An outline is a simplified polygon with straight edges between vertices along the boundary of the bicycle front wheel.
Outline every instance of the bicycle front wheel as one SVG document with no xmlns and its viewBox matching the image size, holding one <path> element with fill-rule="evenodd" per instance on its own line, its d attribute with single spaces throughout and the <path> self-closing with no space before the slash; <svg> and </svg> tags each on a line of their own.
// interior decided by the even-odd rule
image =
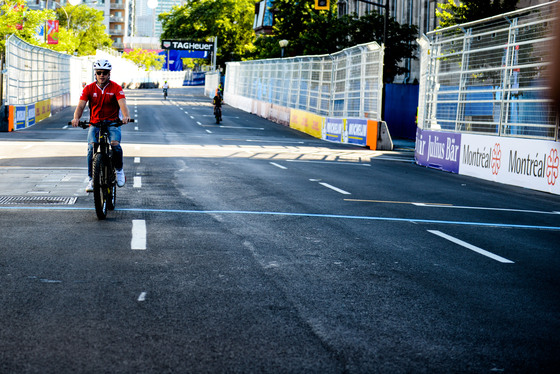
<svg viewBox="0 0 560 374">
<path fill-rule="evenodd" d="M 106 219 L 108 206 L 107 203 L 107 190 L 108 186 L 107 183 L 108 177 L 106 174 L 106 169 L 102 155 L 99 153 L 94 154 L 93 163 L 92 174 L 93 180 L 93 191 L 95 207 L 96 213 L 99 220 Z"/>
</svg>

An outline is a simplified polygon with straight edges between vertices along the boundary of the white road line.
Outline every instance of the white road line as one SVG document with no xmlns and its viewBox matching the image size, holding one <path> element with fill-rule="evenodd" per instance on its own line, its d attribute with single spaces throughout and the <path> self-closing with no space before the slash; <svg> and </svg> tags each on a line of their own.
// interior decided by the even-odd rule
<svg viewBox="0 0 560 374">
<path fill-rule="evenodd" d="M 351 193 L 333 186 L 329 184 L 322 182 L 318 183 L 323 186 L 326 187 L 342 194 L 348 195 L 352 194 Z"/>
<path fill-rule="evenodd" d="M 202 126 L 201 122 L 197 122 L 198 125 L 201 126 Z"/>
<path fill-rule="evenodd" d="M 133 188 L 141 188 L 142 186 L 142 181 L 140 176 L 134 176 L 133 183 Z"/>
<path fill-rule="evenodd" d="M 272 162 L 270 162 L 270 164 L 277 167 L 281 169 L 287 169 L 287 168 L 279 164 Z"/>
<path fill-rule="evenodd" d="M 141 158 L 139 157 L 135 157 L 134 160 L 135 165 L 136 164 L 140 163 Z"/>
<path fill-rule="evenodd" d="M 137 127 L 139 126 L 135 126 L 134 130 L 137 131 L 138 131 L 139 128 Z"/>
<path fill-rule="evenodd" d="M 132 229 L 131 250 L 146 250 L 146 224 L 145 220 L 132 220 Z"/>
<path fill-rule="evenodd" d="M 374 160 L 385 160 L 392 161 L 405 162 L 409 163 L 414 162 L 414 161 L 413 157 L 407 158 L 392 157 L 386 156 L 377 156 L 372 158 L 372 162 Z"/>
<path fill-rule="evenodd" d="M 507 208 L 496 208 L 488 207 L 462 206 L 446 205 L 442 204 L 424 203 L 412 203 L 412 205 L 423 207 L 436 207 L 440 208 L 463 209 L 478 210 L 501 211 L 523 213 L 549 214 L 557 214 L 557 212 L 551 212 L 531 210 L 526 210 Z"/>
<path fill-rule="evenodd" d="M 141 302 L 145 301 L 146 297 L 146 292 L 141 292 L 137 300 L 137 301 Z"/>
<path fill-rule="evenodd" d="M 207 133 L 212 134 L 212 131 L 211 131 L 207 129 L 206 130 Z"/>
<path fill-rule="evenodd" d="M 193 119 L 194 119 L 194 116 L 191 115 L 190 118 Z"/>
<path fill-rule="evenodd" d="M 245 139 L 244 140 L 244 141 L 249 142 L 269 143 L 277 143 L 282 142 L 284 145 L 284 143 L 301 144 L 305 144 L 305 142 L 299 141 L 293 141 L 275 140 L 269 140 L 271 141 L 263 140 Z M 233 139 L 236 140 L 238 139 Z M 241 140 L 243 140 L 242 138 Z"/>
<path fill-rule="evenodd" d="M 288 162 L 307 163 L 332 164 L 335 165 L 360 166 L 371 167 L 371 165 L 370 164 L 354 162 L 331 161 L 322 161 L 302 160 L 289 159 L 284 161 Z"/>
<path fill-rule="evenodd" d="M 266 129 L 262 128 L 247 127 L 233 126 L 226 126 L 220 125 L 221 128 L 238 129 L 256 130 L 259 130 L 262 131 Z"/>
<path fill-rule="evenodd" d="M 454 243 L 462 246 L 473 251 L 502 263 L 515 263 L 512 261 L 497 255 L 475 246 L 456 238 L 436 230 L 427 230 L 431 233 L 441 237 Z"/>
</svg>

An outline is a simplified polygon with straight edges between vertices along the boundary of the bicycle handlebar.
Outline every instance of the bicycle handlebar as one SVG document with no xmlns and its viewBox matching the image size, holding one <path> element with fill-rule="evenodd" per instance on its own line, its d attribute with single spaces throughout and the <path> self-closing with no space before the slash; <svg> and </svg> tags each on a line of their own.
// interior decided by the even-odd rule
<svg viewBox="0 0 560 374">
<path fill-rule="evenodd" d="M 92 123 L 89 121 L 79 121 L 78 127 L 80 127 L 84 129 L 88 129 L 89 125 L 96 127 L 100 127 L 104 125 L 118 127 L 124 125 L 120 119 L 113 121 L 103 121 L 96 123 Z M 130 119 L 128 123 L 134 122 L 134 119 Z M 68 122 L 68 126 L 72 126 L 72 122 Z"/>
</svg>

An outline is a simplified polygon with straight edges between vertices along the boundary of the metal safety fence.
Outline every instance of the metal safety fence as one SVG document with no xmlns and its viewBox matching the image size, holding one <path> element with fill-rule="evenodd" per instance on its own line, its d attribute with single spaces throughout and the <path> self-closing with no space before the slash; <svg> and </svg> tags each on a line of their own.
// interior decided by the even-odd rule
<svg viewBox="0 0 560 374">
<path fill-rule="evenodd" d="M 331 55 L 310 56 L 227 63 L 224 92 L 225 100 L 230 95 L 240 96 L 270 103 L 293 109 L 298 109 L 325 116 L 336 117 L 355 117 L 380 119 L 381 115 L 383 76 L 383 48 L 374 42 L 349 48 Z"/>
<path fill-rule="evenodd" d="M 8 39 L 6 45 L 6 65 L 7 69 L 6 92 L 6 97 L 8 105 L 26 105 L 70 93 L 70 64 L 71 56 L 63 54 L 44 48 L 34 46 L 12 35 Z"/>
<path fill-rule="evenodd" d="M 425 130 L 437 130 L 494 135 L 558 140 L 558 119 L 550 105 L 545 93 L 548 89 L 547 68 L 550 64 L 550 43 L 552 39 L 551 29 L 555 21 L 553 2 L 462 25 L 437 30 L 429 33 L 419 41 L 421 48 L 421 75 L 418 126 Z"/>
</svg>

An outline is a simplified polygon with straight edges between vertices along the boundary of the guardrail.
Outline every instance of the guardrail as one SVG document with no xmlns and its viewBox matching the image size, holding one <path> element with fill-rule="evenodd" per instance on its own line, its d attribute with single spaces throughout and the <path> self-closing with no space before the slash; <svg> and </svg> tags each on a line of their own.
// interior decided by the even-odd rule
<svg viewBox="0 0 560 374">
<path fill-rule="evenodd" d="M 6 65 L 7 69 L 6 92 L 7 105 L 24 105 L 33 103 L 70 93 L 70 64 L 71 56 L 63 54 L 44 48 L 32 45 L 12 35 L 8 39 L 6 43 Z"/>
<path fill-rule="evenodd" d="M 353 47 L 331 55 L 312 56 L 227 63 L 225 82 L 224 100 L 228 104 L 276 122 L 286 125 L 315 137 L 334 142 L 349 143 L 380 150 L 389 150 L 394 147 L 386 124 L 380 120 L 381 114 L 383 78 L 383 48 L 374 42 Z M 216 80 L 212 80 L 211 75 L 207 78 L 206 95 L 216 87 Z"/>
<path fill-rule="evenodd" d="M 360 117 L 374 119 L 381 119 L 383 76 L 383 47 L 374 42 L 346 49 L 340 52 L 329 55 L 312 56 L 227 63 L 225 90 L 225 97 L 229 94 L 259 100 L 294 109 L 298 109 L 325 116 L 344 117 Z"/>
<path fill-rule="evenodd" d="M 420 128 L 427 130 L 440 130 L 464 133 L 558 140 L 557 117 L 550 108 L 546 92 L 548 88 L 547 75 L 550 53 L 551 27 L 556 22 L 553 11 L 555 3 L 548 4 L 532 7 L 483 20 L 430 32 L 419 41 L 421 48 L 421 69 L 420 96 L 418 123 Z"/>
</svg>

